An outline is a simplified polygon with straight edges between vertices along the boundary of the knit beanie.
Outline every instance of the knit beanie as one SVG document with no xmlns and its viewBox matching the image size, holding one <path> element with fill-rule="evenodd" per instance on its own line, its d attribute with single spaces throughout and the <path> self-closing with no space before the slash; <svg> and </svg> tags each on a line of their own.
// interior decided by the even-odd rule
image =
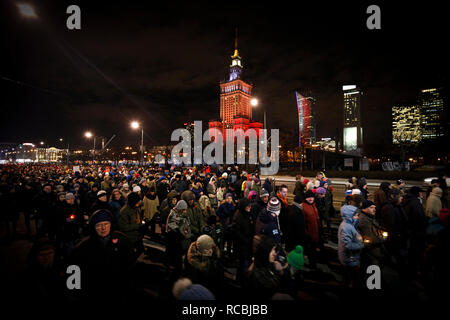
<svg viewBox="0 0 450 320">
<path fill-rule="evenodd" d="M 97 198 L 99 198 L 107 195 L 106 191 L 102 190 L 101 190 L 97 192 Z"/>
<path fill-rule="evenodd" d="M 249 200 L 254 200 L 257 196 L 258 195 L 257 191 L 253 190 L 249 192 L 248 197 Z"/>
<path fill-rule="evenodd" d="M 301 270 L 304 265 L 303 247 L 301 245 L 297 245 L 295 249 L 290 252 L 287 257 L 287 260 L 290 266 L 291 266 L 298 270 Z"/>
<path fill-rule="evenodd" d="M 414 196 L 414 197 L 418 197 L 420 196 L 420 192 L 422 192 L 421 188 L 417 186 L 414 186 L 408 190 L 408 193 Z"/>
<path fill-rule="evenodd" d="M 193 284 L 183 291 L 179 297 L 179 300 L 215 300 L 215 298 L 213 294 L 205 287 L 201 285 L 197 284 Z"/>
<path fill-rule="evenodd" d="M 73 193 L 67 193 L 66 196 L 66 200 L 75 199 L 75 197 Z"/>
<path fill-rule="evenodd" d="M 91 225 L 94 226 L 98 223 L 105 221 L 112 222 L 112 219 L 111 214 L 109 211 L 102 209 L 95 211 L 91 217 L 90 222 Z"/>
<path fill-rule="evenodd" d="M 362 203 L 362 205 L 361 209 L 365 209 L 373 205 L 375 205 L 374 202 L 373 202 L 369 200 L 365 200 Z"/>
<path fill-rule="evenodd" d="M 181 200 L 179 200 L 176 205 L 175 208 L 175 210 L 179 211 L 186 210 L 188 206 L 186 202 L 187 201 Z"/>
<path fill-rule="evenodd" d="M 261 191 L 260 197 L 269 196 L 269 193 L 266 189 L 262 188 Z"/>
<path fill-rule="evenodd" d="M 316 194 L 321 195 L 327 194 L 326 193 L 326 189 L 322 187 L 320 187 L 316 189 Z"/>
<path fill-rule="evenodd" d="M 128 196 L 127 198 L 127 202 L 130 207 L 133 208 L 135 207 L 137 203 L 141 200 L 139 195 L 135 192 L 131 192 Z"/>
<path fill-rule="evenodd" d="M 306 191 L 305 195 L 305 199 L 312 197 L 314 197 L 314 192 L 313 194 L 312 190 L 307 190 L 309 191 Z"/>
<path fill-rule="evenodd" d="M 196 242 L 197 246 L 201 253 L 205 252 L 204 251 L 209 249 L 215 246 L 214 240 L 208 235 L 204 234 L 198 237 Z"/>
<path fill-rule="evenodd" d="M 277 197 L 272 197 L 269 202 L 267 206 L 267 211 L 273 213 L 274 213 L 277 215 L 279 215 L 281 208 L 281 204 Z"/>
</svg>

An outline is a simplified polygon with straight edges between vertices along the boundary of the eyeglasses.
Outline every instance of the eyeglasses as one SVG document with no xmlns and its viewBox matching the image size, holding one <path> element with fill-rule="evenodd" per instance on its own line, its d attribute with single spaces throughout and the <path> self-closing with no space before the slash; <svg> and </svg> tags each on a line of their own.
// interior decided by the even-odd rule
<svg viewBox="0 0 450 320">
<path fill-rule="evenodd" d="M 109 223 L 103 223 L 101 224 L 99 223 L 95 225 L 95 228 L 98 229 L 105 229 L 109 227 L 110 227 L 111 224 Z"/>
</svg>

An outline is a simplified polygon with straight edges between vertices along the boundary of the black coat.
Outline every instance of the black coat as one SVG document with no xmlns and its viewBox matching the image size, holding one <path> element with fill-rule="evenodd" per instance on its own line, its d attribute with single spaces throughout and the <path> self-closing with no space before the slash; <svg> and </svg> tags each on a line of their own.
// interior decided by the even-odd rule
<svg viewBox="0 0 450 320">
<path fill-rule="evenodd" d="M 405 195 L 405 213 L 407 217 L 408 221 L 408 232 L 410 236 L 414 238 L 419 237 L 424 238 L 426 233 L 427 219 L 424 211 L 423 206 L 418 197 L 410 194 Z"/>
<path fill-rule="evenodd" d="M 286 251 L 290 251 L 294 249 L 298 245 L 304 246 L 305 236 L 305 225 L 303 212 L 300 208 L 293 204 L 288 207 L 288 222 L 285 237 L 286 235 Z"/>
<path fill-rule="evenodd" d="M 254 221 L 251 212 L 247 212 L 244 210 L 238 210 L 234 217 L 234 230 L 236 249 L 239 257 L 245 259 L 251 259 L 252 253 L 252 247 L 253 237 L 255 232 Z"/>
<path fill-rule="evenodd" d="M 131 269 L 134 263 L 131 244 L 125 234 L 113 230 L 105 244 L 94 232 L 90 236 L 86 238 L 73 250 L 69 259 L 70 264 L 74 264 L 79 266 L 81 270 L 81 289 L 79 293 L 83 298 L 114 298 L 115 301 L 120 301 L 120 297 L 125 297 L 128 293 L 131 273 Z"/>
<path fill-rule="evenodd" d="M 404 211 L 403 207 L 400 205 L 395 205 L 391 202 L 387 202 L 382 208 L 380 216 L 381 220 L 381 226 L 389 232 L 388 238 L 386 242 L 386 245 L 390 250 L 397 251 L 401 249 L 406 249 L 407 233 L 407 218 Z"/>
</svg>

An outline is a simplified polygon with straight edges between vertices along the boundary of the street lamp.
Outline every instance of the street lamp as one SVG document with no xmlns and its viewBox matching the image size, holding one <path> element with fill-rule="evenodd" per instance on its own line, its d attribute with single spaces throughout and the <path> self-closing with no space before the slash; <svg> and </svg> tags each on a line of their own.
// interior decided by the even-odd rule
<svg viewBox="0 0 450 320">
<path fill-rule="evenodd" d="M 143 126 L 142 128 L 138 121 L 132 121 L 131 124 L 130 123 L 132 129 L 137 129 L 141 127 L 141 136 L 140 153 L 140 162 L 143 162 L 143 153 L 144 149 L 143 144 Z"/>
<path fill-rule="evenodd" d="M 17 4 L 17 6 L 21 15 L 27 18 L 37 18 L 37 16 L 35 12 L 33 7 L 28 4 L 23 3 L 21 4 Z"/>
<path fill-rule="evenodd" d="M 88 132 L 85 133 L 85 137 L 88 138 L 94 137 L 93 138 L 93 157 L 92 162 L 94 165 L 95 157 L 95 148 L 96 138 L 92 133 L 88 131 Z"/>
<path fill-rule="evenodd" d="M 259 100 L 256 98 L 252 98 L 250 102 L 250 103 L 253 107 L 257 107 L 259 104 Z M 267 129 L 266 124 L 266 112 L 264 108 L 264 127 L 262 128 Z"/>
</svg>

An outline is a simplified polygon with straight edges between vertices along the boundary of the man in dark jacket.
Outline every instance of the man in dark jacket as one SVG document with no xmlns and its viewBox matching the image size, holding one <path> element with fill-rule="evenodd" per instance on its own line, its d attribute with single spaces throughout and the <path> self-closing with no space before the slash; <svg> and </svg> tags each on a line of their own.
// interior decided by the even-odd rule
<svg viewBox="0 0 450 320">
<path fill-rule="evenodd" d="M 52 192 L 52 188 L 50 184 L 45 184 L 42 188 L 42 192 L 36 196 L 35 200 L 36 212 L 36 222 L 37 236 L 38 238 L 44 236 L 49 230 L 49 225 L 51 220 L 55 219 L 55 213 L 56 199 L 54 193 Z M 52 235 L 49 235 L 50 240 L 54 240 L 54 236 L 52 239 Z"/>
<path fill-rule="evenodd" d="M 419 187 L 415 186 L 410 189 L 405 197 L 405 213 L 408 220 L 407 228 L 410 241 L 408 256 L 408 265 L 412 276 L 415 276 L 423 264 L 424 250 L 425 252 L 426 234 L 427 218 L 426 218 L 422 203 L 422 191 Z"/>
<path fill-rule="evenodd" d="M 261 212 L 267 208 L 268 200 L 269 202 L 269 192 L 263 188 L 261 191 L 261 193 L 257 199 L 257 201 L 252 205 L 251 214 L 253 218 L 255 222 L 257 218 Z"/>
<path fill-rule="evenodd" d="M 127 201 L 127 205 L 122 208 L 120 212 L 118 220 L 118 224 L 119 230 L 125 234 L 129 239 L 133 246 L 136 257 L 138 257 L 144 250 L 142 241 L 143 237 L 143 229 L 145 225 L 141 223 L 140 207 L 141 201 L 140 196 L 135 192 L 133 192 L 128 195 Z"/>
<path fill-rule="evenodd" d="M 386 244 L 386 248 L 388 251 L 395 259 L 399 272 L 405 271 L 407 248 L 407 220 L 402 203 L 403 199 L 403 196 L 400 190 L 396 189 L 390 189 L 389 194 L 389 201 L 383 207 L 380 215 L 381 221 L 381 226 L 387 230 L 389 234 Z"/>
<path fill-rule="evenodd" d="M 381 267 L 386 254 L 384 244 L 387 235 L 375 219 L 376 207 L 372 201 L 364 200 L 361 207 L 361 212 L 359 215 L 359 222 L 357 229 L 363 239 L 364 247 L 361 256 L 361 264 L 363 265 L 362 270 L 365 270 L 365 267 L 371 265 L 377 265 Z"/>
<path fill-rule="evenodd" d="M 384 205 L 384 204 L 388 202 L 388 195 L 389 191 L 391 188 L 391 186 L 389 182 L 382 182 L 380 185 L 379 189 L 377 189 L 374 195 L 374 201 L 376 208 L 376 217 L 379 222 L 380 220 L 379 214 L 380 215 L 381 214 L 381 210 Z"/>
<path fill-rule="evenodd" d="M 90 236 L 85 239 L 73 250 L 69 260 L 71 264 L 79 266 L 81 270 L 81 290 L 72 290 L 76 294 L 80 294 L 80 298 L 87 301 L 92 301 L 92 299 L 106 301 L 120 301 L 125 298 L 130 292 L 130 272 L 135 260 L 132 253 L 132 246 L 125 234 L 111 229 L 111 225 L 112 218 L 111 213 L 104 210 L 99 210 L 92 215 L 89 222 L 90 230 Z"/>
<path fill-rule="evenodd" d="M 239 270 L 238 275 L 241 276 L 246 273 L 251 261 L 252 255 L 252 244 L 253 238 L 255 231 L 254 222 L 253 218 L 251 214 L 251 203 L 247 198 L 243 198 L 239 203 L 239 208 L 236 212 L 233 218 L 234 222 L 234 229 L 233 231 L 234 235 L 236 252 L 239 262 L 240 267 Z"/>
<path fill-rule="evenodd" d="M 294 249 L 298 245 L 304 245 L 305 229 L 304 214 L 303 216 L 302 204 L 304 196 L 300 195 L 296 195 L 293 203 L 289 206 L 288 215 L 288 221 L 286 233 L 286 251 L 289 252 Z"/>
</svg>

